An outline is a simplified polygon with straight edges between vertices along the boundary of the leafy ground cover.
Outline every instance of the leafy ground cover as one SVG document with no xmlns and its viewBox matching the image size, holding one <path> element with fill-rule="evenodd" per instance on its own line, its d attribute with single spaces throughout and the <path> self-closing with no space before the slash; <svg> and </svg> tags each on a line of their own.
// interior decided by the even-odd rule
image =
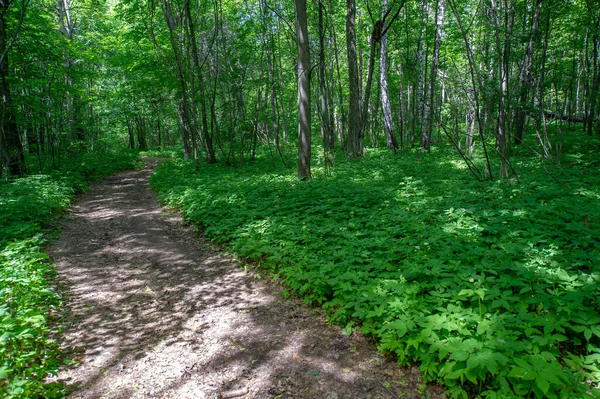
<svg viewBox="0 0 600 399">
<path fill-rule="evenodd" d="M 567 398 L 600 397 L 598 386 L 600 382 L 600 240 L 600 164 L 597 160 L 598 140 L 585 147 L 572 147 L 559 166 L 541 165 L 539 160 L 514 163 L 522 182 L 476 182 L 454 153 L 442 150 L 426 155 L 404 154 L 397 156 L 373 150 L 363 160 L 339 161 L 326 178 L 318 169 L 313 180 L 299 183 L 292 171 L 275 170 L 271 163 L 260 161 L 241 170 L 219 165 L 207 165 L 197 172 L 189 162 L 177 161 L 164 164 L 153 176 L 151 184 L 165 204 L 182 209 L 185 219 L 203 229 L 207 236 L 226 245 L 239 256 L 251 259 L 285 281 L 290 291 L 328 309 L 332 321 L 345 327 L 346 334 L 357 328 L 376 338 L 382 351 L 394 354 L 401 363 L 419 363 L 425 379 L 445 383 L 450 397 L 523 398 Z"/>
<path fill-rule="evenodd" d="M 58 370 L 59 362 L 57 344 L 52 339 L 47 317 L 60 307 L 60 297 L 52 288 L 52 277 L 56 274 L 44 250 L 50 226 L 65 211 L 74 193 L 84 190 L 89 182 L 109 175 L 119 170 L 136 167 L 137 154 L 120 154 L 96 153 L 65 161 L 61 169 L 47 174 L 33 175 L 0 185 L 0 393 L 2 397 L 42 397 L 51 398 L 61 396 L 61 388 L 57 385 L 44 385 L 44 379 Z"/>
</svg>

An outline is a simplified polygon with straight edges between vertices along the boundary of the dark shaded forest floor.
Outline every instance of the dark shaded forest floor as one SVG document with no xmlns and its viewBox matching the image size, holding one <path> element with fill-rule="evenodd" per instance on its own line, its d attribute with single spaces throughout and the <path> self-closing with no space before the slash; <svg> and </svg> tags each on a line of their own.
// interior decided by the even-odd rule
<svg viewBox="0 0 600 399">
<path fill-rule="evenodd" d="M 236 260 L 217 250 L 183 225 L 180 217 L 161 208 L 147 183 L 158 161 L 151 158 L 143 169 L 118 174 L 96 186 L 73 206 L 59 237 L 48 249 L 63 282 L 67 311 L 62 347 L 76 365 L 61 371 L 58 378 L 68 384 L 71 398 L 328 398 L 443 398 L 443 390 L 436 386 L 426 386 L 420 382 L 418 369 L 403 369 L 377 353 L 374 345 L 360 335 L 345 336 L 338 327 L 328 325 L 321 311 L 307 307 L 296 299 L 281 297 L 281 286 L 253 271 L 244 272 Z"/>
</svg>

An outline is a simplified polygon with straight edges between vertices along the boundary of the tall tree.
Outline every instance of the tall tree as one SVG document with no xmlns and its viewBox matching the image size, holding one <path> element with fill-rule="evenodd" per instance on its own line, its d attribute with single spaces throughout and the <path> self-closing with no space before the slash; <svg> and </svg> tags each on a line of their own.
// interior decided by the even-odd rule
<svg viewBox="0 0 600 399">
<path fill-rule="evenodd" d="M 429 80 L 428 95 L 427 103 L 424 110 L 424 118 L 422 130 L 421 144 L 422 148 L 428 151 L 430 148 L 433 123 L 432 113 L 434 105 L 436 81 L 438 73 L 439 58 L 444 20 L 446 4 L 445 0 L 438 0 L 436 6 L 435 28 L 433 53 L 431 63 L 431 71 Z"/>
<path fill-rule="evenodd" d="M 519 101 L 515 111 L 514 144 L 521 144 L 523 139 L 523 134 L 527 112 L 527 104 L 533 82 L 533 78 L 532 67 L 535 45 L 538 34 L 539 27 L 540 15 L 542 8 L 543 0 L 536 0 L 536 3 L 530 29 L 529 36 L 526 47 L 521 70 L 519 77 Z"/>
<path fill-rule="evenodd" d="M 347 153 L 349 157 L 361 157 L 364 152 L 362 130 L 360 95 L 360 88 L 357 55 L 356 32 L 355 20 L 356 18 L 356 0 L 347 0 L 346 27 L 347 57 L 348 55 L 348 69 L 349 87 L 348 134 L 346 146 Z"/>
<path fill-rule="evenodd" d="M 383 118 L 383 124 L 386 136 L 386 144 L 389 149 L 395 152 L 398 150 L 398 144 L 394 133 L 393 126 L 392 108 L 390 98 L 388 82 L 388 39 L 385 32 L 381 35 L 380 58 L 380 96 Z M 388 12 L 388 0 L 382 0 L 382 17 L 383 19 Z"/>
<path fill-rule="evenodd" d="M 180 87 L 180 94 L 181 98 L 178 105 L 180 117 L 182 135 L 182 139 L 184 147 L 184 154 L 186 158 L 193 156 L 194 161 L 197 162 L 196 143 L 194 139 L 194 130 L 192 116 L 192 105 L 189 96 L 189 80 L 187 79 L 186 62 L 184 59 L 183 47 L 180 41 L 181 27 L 177 22 L 182 18 L 176 19 L 174 14 L 172 5 L 169 0 L 163 0 L 162 3 L 163 14 L 169 31 L 169 36 L 174 57 L 176 73 Z"/>
<path fill-rule="evenodd" d="M 0 116 L 0 147 L 2 163 L 2 167 L 0 170 L 0 177 L 4 173 L 10 175 L 23 176 L 26 172 L 26 168 L 24 156 L 24 152 L 15 117 L 15 111 L 12 99 L 12 95 L 9 82 L 9 50 L 17 36 L 22 23 L 29 0 L 22 0 L 20 4 L 19 20 L 16 29 L 9 38 L 8 15 L 12 9 L 11 7 L 15 2 L 11 0 L 0 0 L 0 77 L 1 81 L 0 88 L 1 115 Z"/>
<path fill-rule="evenodd" d="M 184 6 L 188 25 L 191 44 L 192 57 L 194 68 L 194 75 L 198 82 L 200 94 L 200 106 L 202 126 L 202 134 L 203 140 L 206 150 L 206 160 L 210 163 L 216 163 L 216 158 L 212 138 L 208 126 L 208 120 L 205 94 L 206 96 L 205 82 L 202 70 L 198 48 L 194 20 L 193 21 L 190 5 L 190 0 L 185 0 Z"/>
<path fill-rule="evenodd" d="M 296 27 L 296 31 L 298 54 L 298 116 L 298 179 L 305 180 L 311 178 L 311 167 L 310 163 L 311 155 L 311 109 L 310 86 L 310 58 L 306 4 L 306 0 L 294 0 Z"/>
<path fill-rule="evenodd" d="M 324 12 L 324 8 L 323 0 L 319 0 L 318 4 L 319 46 L 319 91 L 320 99 L 319 103 L 320 107 L 322 140 L 323 142 L 324 151 L 328 152 L 333 150 L 334 137 L 333 126 L 331 123 L 330 113 L 328 99 L 329 99 L 327 83 L 325 56 L 325 39 Z"/>
</svg>

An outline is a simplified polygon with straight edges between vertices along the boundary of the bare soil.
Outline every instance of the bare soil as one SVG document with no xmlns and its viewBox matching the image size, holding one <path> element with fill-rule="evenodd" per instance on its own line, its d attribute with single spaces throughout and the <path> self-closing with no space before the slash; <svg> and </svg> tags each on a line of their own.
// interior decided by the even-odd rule
<svg viewBox="0 0 600 399">
<path fill-rule="evenodd" d="M 417 368 L 404 369 L 378 354 L 373 343 L 359 334 L 344 336 L 340 329 L 327 323 L 321 310 L 309 308 L 296 298 L 283 298 L 279 283 L 262 278 L 258 271 L 245 271 L 235 259 L 217 249 L 183 224 L 180 216 L 159 206 L 155 194 L 148 188 L 148 180 L 158 162 L 150 158 L 143 169 L 116 174 L 79 198 L 64 223 L 60 236 L 48 249 L 63 283 L 67 311 L 62 342 L 63 349 L 75 365 L 61 371 L 58 378 L 68 385 L 71 398 L 215 398 L 314 398 L 335 399 L 358 398 L 444 398 L 441 387 L 421 384 Z"/>
</svg>

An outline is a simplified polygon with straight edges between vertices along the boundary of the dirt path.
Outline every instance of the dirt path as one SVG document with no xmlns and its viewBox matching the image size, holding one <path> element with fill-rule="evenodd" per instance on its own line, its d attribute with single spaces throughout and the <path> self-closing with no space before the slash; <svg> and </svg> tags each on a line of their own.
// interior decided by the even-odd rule
<svg viewBox="0 0 600 399">
<path fill-rule="evenodd" d="M 48 249 L 66 286 L 66 301 L 69 312 L 62 346 L 80 364 L 60 373 L 59 377 L 73 388 L 70 398 L 186 398 L 194 399 L 231 397 L 248 398 L 421 398 L 425 388 L 418 382 L 418 371 L 397 368 L 393 362 L 377 355 L 374 346 L 359 336 L 345 337 L 338 328 L 326 324 L 322 315 L 297 301 L 282 298 L 277 285 L 245 272 L 229 256 L 210 250 L 201 238 L 186 229 L 178 216 L 167 212 L 157 204 L 155 196 L 148 187 L 148 180 L 157 163 L 151 159 L 144 169 L 115 175 L 94 188 L 74 205 L 58 240 Z M 442 398 L 439 387 L 427 387 L 424 397 Z"/>
</svg>

